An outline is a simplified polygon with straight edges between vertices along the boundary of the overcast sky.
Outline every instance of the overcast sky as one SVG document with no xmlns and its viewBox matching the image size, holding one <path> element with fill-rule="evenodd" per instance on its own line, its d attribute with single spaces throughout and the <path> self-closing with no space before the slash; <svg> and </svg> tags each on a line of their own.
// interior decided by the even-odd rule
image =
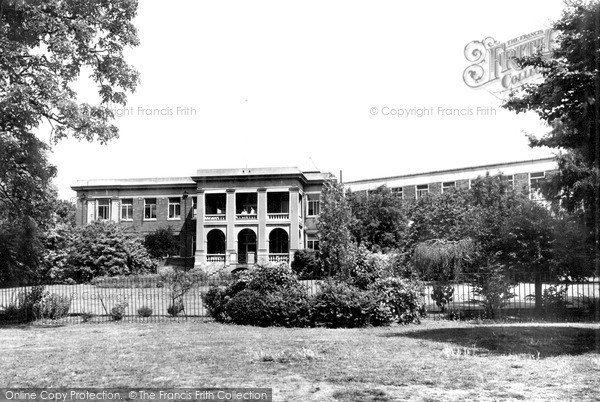
<svg viewBox="0 0 600 402">
<path fill-rule="evenodd" d="M 128 52 L 128 59 L 141 73 L 141 84 L 116 122 L 120 129 L 120 138 L 104 146 L 67 140 L 54 147 L 52 158 L 59 171 L 56 181 L 61 198 L 69 199 L 75 195 L 70 188 L 78 179 L 189 176 L 200 168 L 291 166 L 343 174 L 344 181 L 551 156 L 551 150 L 529 149 L 525 133 L 542 134 L 547 130 L 534 115 L 518 115 L 501 109 L 498 94 L 466 87 L 462 73 L 469 64 L 464 55 L 465 44 L 491 36 L 501 42 L 547 27 L 561 15 L 561 0 L 460 1 L 409 2 L 405 1 L 255 1 L 141 0 L 136 21 L 142 45 Z M 404 117 L 382 115 L 384 109 L 435 108 L 432 115 Z M 491 108 L 492 115 L 441 116 L 438 108 L 466 109 Z M 92 89 L 84 80 L 79 87 L 80 99 L 87 100 Z"/>
</svg>

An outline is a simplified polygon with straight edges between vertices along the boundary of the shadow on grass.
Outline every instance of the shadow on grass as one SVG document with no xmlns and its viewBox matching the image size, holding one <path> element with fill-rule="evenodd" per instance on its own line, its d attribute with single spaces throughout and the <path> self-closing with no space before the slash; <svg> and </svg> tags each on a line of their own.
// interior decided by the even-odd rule
<svg viewBox="0 0 600 402">
<path fill-rule="evenodd" d="M 403 337 L 438 342 L 448 343 L 466 350 L 471 350 L 478 355 L 486 354 L 501 355 L 527 355 L 537 358 L 544 358 L 563 355 L 579 355 L 587 353 L 600 353 L 600 329 L 571 327 L 541 326 L 480 326 L 482 327 L 459 328 L 445 328 L 424 330 L 382 335 L 386 337 Z"/>
</svg>

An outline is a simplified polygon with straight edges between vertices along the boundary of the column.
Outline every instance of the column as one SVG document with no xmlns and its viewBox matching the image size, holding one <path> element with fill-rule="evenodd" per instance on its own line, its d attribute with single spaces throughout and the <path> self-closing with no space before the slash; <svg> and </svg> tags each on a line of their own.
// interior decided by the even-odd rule
<svg viewBox="0 0 600 402">
<path fill-rule="evenodd" d="M 115 222 L 119 222 L 120 214 L 120 200 L 117 198 L 112 198 L 111 201 L 111 209 L 110 207 L 111 220 Z"/>
<path fill-rule="evenodd" d="M 289 235 L 290 245 L 289 249 L 290 257 L 289 261 L 292 262 L 295 251 L 302 248 L 299 243 L 299 222 L 298 218 L 299 210 L 299 187 L 292 187 L 289 189 L 290 209 L 289 213 L 290 219 L 290 231 Z"/>
<path fill-rule="evenodd" d="M 96 212 L 95 210 L 96 206 L 95 204 L 95 200 L 88 200 L 87 203 L 87 218 L 86 223 L 90 223 L 94 221 L 96 216 Z"/>
<path fill-rule="evenodd" d="M 195 263 L 195 267 L 207 262 L 206 261 L 206 246 L 204 230 L 205 208 L 205 193 L 204 189 L 197 189 L 197 205 L 196 228 L 196 242 Z"/>
<path fill-rule="evenodd" d="M 268 263 L 268 255 L 269 251 L 267 247 L 266 227 L 267 217 L 267 195 L 266 188 L 260 188 L 257 190 L 258 194 L 258 214 L 257 253 L 257 262 L 260 264 L 264 264 Z"/>
<path fill-rule="evenodd" d="M 227 246 L 226 255 L 226 265 L 237 264 L 237 252 L 235 230 L 235 189 L 230 188 L 226 190 L 226 221 L 227 225 L 226 236 L 226 242 Z"/>
</svg>

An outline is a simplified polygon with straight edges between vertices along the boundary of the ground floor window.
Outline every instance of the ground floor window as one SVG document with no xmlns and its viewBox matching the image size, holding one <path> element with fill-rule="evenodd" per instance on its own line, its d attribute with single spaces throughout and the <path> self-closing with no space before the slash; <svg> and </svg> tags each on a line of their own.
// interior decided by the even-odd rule
<svg viewBox="0 0 600 402">
<path fill-rule="evenodd" d="M 122 200 L 121 201 L 121 220 L 133 220 L 133 199 L 124 199 Z"/>
<path fill-rule="evenodd" d="M 97 205 L 97 219 L 102 220 L 106 220 L 110 219 L 110 199 L 99 199 Z"/>
<path fill-rule="evenodd" d="M 144 219 L 156 219 L 157 215 L 156 213 L 157 207 L 157 202 L 156 198 L 146 198 L 148 199 L 144 199 Z"/>
</svg>

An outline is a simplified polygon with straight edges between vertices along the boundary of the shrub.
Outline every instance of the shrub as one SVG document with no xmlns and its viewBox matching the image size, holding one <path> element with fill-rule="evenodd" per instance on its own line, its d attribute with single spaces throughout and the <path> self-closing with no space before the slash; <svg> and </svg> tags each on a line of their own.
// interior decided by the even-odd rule
<svg viewBox="0 0 600 402">
<path fill-rule="evenodd" d="M 350 328 L 366 326 L 369 323 L 377 308 L 381 307 L 378 302 L 378 296 L 373 292 L 359 289 L 344 282 L 332 279 L 328 279 L 321 286 L 320 290 L 313 299 L 313 304 L 314 318 L 317 323 L 321 323 L 329 327 L 346 327 Z"/>
<path fill-rule="evenodd" d="M 311 308 L 309 298 L 304 291 L 278 291 L 266 293 L 262 293 L 254 290 L 246 289 L 233 296 L 225 305 L 225 310 L 228 318 L 234 323 L 244 325 L 299 327 L 311 326 Z"/>
<path fill-rule="evenodd" d="M 62 318 L 68 314 L 70 307 L 71 301 L 69 297 L 59 295 L 52 293 L 44 292 L 43 296 L 37 303 L 33 305 L 33 314 L 36 319 L 58 319 Z"/>
<path fill-rule="evenodd" d="M 365 290 L 371 285 L 381 278 L 391 276 L 393 271 L 394 256 L 389 254 L 375 253 L 368 251 L 365 247 L 361 245 L 356 252 L 356 262 L 351 273 L 352 279 L 351 283 L 361 289 Z"/>
<path fill-rule="evenodd" d="M 142 317 L 146 318 L 151 316 L 153 312 L 152 308 L 151 308 L 147 306 L 141 306 L 137 311 L 138 315 L 141 317 Z"/>
<path fill-rule="evenodd" d="M 425 315 L 424 291 L 422 283 L 418 281 L 390 277 L 378 280 L 371 288 L 379 297 L 379 302 L 389 308 L 393 320 L 401 324 L 418 323 L 420 317 Z M 374 325 L 380 325 L 386 322 L 379 323 L 374 321 Z"/>
<path fill-rule="evenodd" d="M 480 279 L 474 286 L 474 294 L 482 297 L 481 305 L 483 305 L 485 317 L 490 318 L 494 318 L 496 314 L 515 294 L 511 292 L 512 287 L 512 283 L 504 273 L 501 265 L 495 264 L 488 269 L 489 274 L 485 274 L 481 275 Z"/>
<path fill-rule="evenodd" d="M 454 290 L 453 286 L 444 282 L 433 282 L 433 288 L 432 297 L 436 304 L 440 309 L 443 314 L 446 310 L 446 305 L 453 300 Z"/>
<path fill-rule="evenodd" d="M 246 282 L 246 288 L 263 293 L 287 289 L 295 289 L 301 286 L 297 278 L 288 266 L 287 263 L 278 263 L 280 264 L 268 265 L 257 265 L 255 268 L 242 273 L 239 280 L 241 282 Z"/>
<path fill-rule="evenodd" d="M 19 293 L 18 298 L 17 308 L 15 312 L 17 317 L 16 318 L 24 319 L 26 321 L 33 321 L 36 317 L 34 311 L 36 305 L 41 302 L 45 295 L 44 286 L 34 286 L 27 290 L 23 291 Z"/>
<path fill-rule="evenodd" d="M 203 302 L 207 309 L 209 315 L 219 322 L 223 322 L 227 321 L 227 315 L 225 309 L 227 302 L 230 298 L 226 297 L 226 293 L 224 288 L 216 286 L 211 286 L 209 290 L 202 295 Z"/>
<path fill-rule="evenodd" d="M 71 243 L 66 276 L 70 277 L 79 282 L 86 282 L 97 276 L 114 276 L 147 273 L 155 271 L 156 265 L 144 247 L 142 238 L 138 234 L 128 233 L 116 223 L 109 221 L 95 221 L 84 227 L 76 228 Z"/>
<path fill-rule="evenodd" d="M 125 311 L 128 306 L 128 302 L 121 302 L 114 306 L 111 310 L 111 317 L 114 321 L 118 321 L 122 320 L 125 314 Z"/>
<path fill-rule="evenodd" d="M 185 271 L 175 268 L 167 268 L 160 273 L 159 276 L 158 283 L 167 288 L 171 303 L 168 309 L 168 313 L 173 316 L 177 316 L 184 308 L 183 300 L 185 295 L 200 282 L 206 278 L 206 273 L 198 269 L 193 269 L 189 271 Z"/>
<path fill-rule="evenodd" d="M 35 286 L 27 290 L 19 292 L 17 296 L 17 301 L 10 304 L 5 313 L 8 318 L 30 321 L 41 319 L 59 319 L 67 315 L 70 308 L 71 301 L 69 297 L 59 295 L 54 293 L 50 293 L 44 290 L 44 286 Z"/>
<path fill-rule="evenodd" d="M 150 255 L 154 258 L 164 258 L 172 255 L 176 255 L 179 251 L 180 244 L 171 227 L 164 228 L 160 228 L 153 232 L 146 235 L 144 239 L 144 245 Z"/>
<path fill-rule="evenodd" d="M 94 316 L 94 314 L 90 312 L 85 312 L 81 314 L 82 321 L 85 322 L 83 323 L 90 321 Z"/>
<path fill-rule="evenodd" d="M 203 295 L 203 300 L 210 315 L 218 321 L 223 322 L 230 321 L 237 324 L 267 326 L 273 325 L 290 327 L 311 325 L 311 308 L 310 300 L 304 288 L 287 265 L 283 264 L 259 266 L 240 274 L 237 279 L 226 287 L 211 287 L 208 292 Z"/>
<path fill-rule="evenodd" d="M 234 323 L 242 325 L 255 325 L 264 326 L 265 319 L 264 314 L 266 309 L 265 294 L 253 290 L 245 289 L 238 293 L 227 302 L 225 306 L 226 313 L 230 320 Z"/>
<path fill-rule="evenodd" d="M 183 300 L 174 300 L 173 303 L 168 306 L 167 311 L 168 314 L 174 317 L 178 316 L 183 310 L 184 312 L 184 305 L 182 301 Z"/>
<path fill-rule="evenodd" d="M 301 278 L 311 278 L 324 276 L 325 274 L 322 262 L 320 258 L 320 253 L 317 251 L 309 249 L 296 250 L 291 265 L 292 270 Z"/>
</svg>

